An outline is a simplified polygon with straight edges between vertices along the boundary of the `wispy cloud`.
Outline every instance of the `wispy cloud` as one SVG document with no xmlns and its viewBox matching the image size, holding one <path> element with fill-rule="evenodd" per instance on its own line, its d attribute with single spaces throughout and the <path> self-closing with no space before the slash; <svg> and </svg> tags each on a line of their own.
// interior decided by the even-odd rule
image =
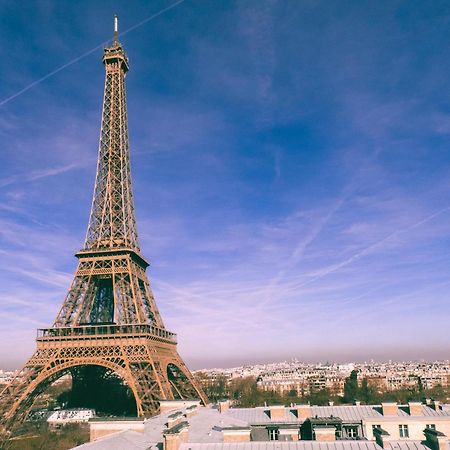
<svg viewBox="0 0 450 450">
<path fill-rule="evenodd" d="M 443 355 L 450 341 L 442 327 L 450 312 L 445 302 L 448 278 L 449 182 L 448 70 L 445 45 L 449 32 L 439 5 L 428 6 L 426 16 L 417 3 L 404 15 L 393 2 L 356 3 L 345 10 L 329 2 L 254 1 L 230 5 L 205 2 L 199 10 L 187 1 L 144 23 L 155 12 L 145 7 L 118 12 L 124 30 L 135 30 L 120 37 L 131 58 L 127 86 L 131 155 L 138 225 L 143 252 L 153 262 L 148 272 L 167 326 L 179 333 L 182 355 L 198 366 L 228 361 L 280 358 L 294 355 L 310 359 L 362 358 L 361 341 L 366 355 L 427 357 Z M 7 71 L 3 74 L 0 98 L 16 97 L 3 104 L 0 125 L 2 160 L 0 173 L 0 360 L 16 366 L 33 350 L 34 327 L 52 322 L 69 286 L 76 265 L 72 255 L 82 244 L 91 202 L 99 135 L 103 81 L 101 49 L 83 56 L 87 49 L 111 36 L 111 21 L 99 22 L 98 16 L 112 17 L 115 12 L 107 5 L 95 9 L 85 0 L 66 7 L 65 12 L 32 4 L 7 10 L 12 23 L 0 29 L 3 42 L 15 42 L 16 52 L 0 49 Z M 421 346 L 413 330 L 419 328 L 434 341 L 433 346 Z M 19 343 L 16 356 L 8 357 L 11 335 Z M 396 345 L 388 345 L 386 329 Z"/>
<path fill-rule="evenodd" d="M 0 187 L 3 187 L 20 182 L 21 183 L 25 183 L 43 179 L 49 177 L 57 176 L 80 167 L 79 165 L 73 163 L 67 165 L 39 170 L 29 173 L 24 174 L 20 174 L 6 178 L 0 181 Z"/>
</svg>

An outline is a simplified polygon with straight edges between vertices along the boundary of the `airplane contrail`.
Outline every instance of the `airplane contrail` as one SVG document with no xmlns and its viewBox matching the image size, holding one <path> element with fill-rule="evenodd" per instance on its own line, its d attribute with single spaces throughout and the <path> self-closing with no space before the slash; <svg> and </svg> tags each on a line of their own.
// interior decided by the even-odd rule
<svg viewBox="0 0 450 450">
<path fill-rule="evenodd" d="M 96 51 L 102 48 L 110 42 L 110 40 L 103 42 L 59 67 L 40 78 L 34 81 L 17 92 L 0 101 L 0 106 L 3 106 L 11 101 L 49 78 L 81 60 Z M 132 26 L 120 34 L 121 36 L 125 35 L 139 27 L 158 17 L 168 11 L 174 8 L 186 0 L 179 0 L 164 8 Z"/>
<path fill-rule="evenodd" d="M 450 211 L 450 206 L 449 206 L 435 212 L 421 220 L 413 224 L 393 232 L 376 242 L 361 250 L 345 260 L 331 266 L 322 271 L 312 278 L 299 284 L 290 286 L 290 290 L 301 288 L 314 282 L 330 274 L 335 272 L 359 259 L 369 253 L 376 248 L 395 237 L 410 231 L 430 221 L 436 217 L 446 212 Z"/>
</svg>

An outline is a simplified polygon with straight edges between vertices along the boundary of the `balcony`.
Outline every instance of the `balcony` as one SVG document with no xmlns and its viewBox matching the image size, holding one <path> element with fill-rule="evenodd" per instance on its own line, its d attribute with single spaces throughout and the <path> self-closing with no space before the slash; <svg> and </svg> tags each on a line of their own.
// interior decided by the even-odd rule
<svg viewBox="0 0 450 450">
<path fill-rule="evenodd" d="M 44 341 L 65 340 L 76 339 L 103 338 L 110 337 L 147 337 L 159 340 L 169 341 L 172 343 L 177 343 L 176 334 L 155 326 L 148 324 L 127 324 L 123 325 L 104 324 L 100 325 L 87 325 L 72 327 L 59 327 L 40 329 L 37 330 L 37 341 Z"/>
</svg>

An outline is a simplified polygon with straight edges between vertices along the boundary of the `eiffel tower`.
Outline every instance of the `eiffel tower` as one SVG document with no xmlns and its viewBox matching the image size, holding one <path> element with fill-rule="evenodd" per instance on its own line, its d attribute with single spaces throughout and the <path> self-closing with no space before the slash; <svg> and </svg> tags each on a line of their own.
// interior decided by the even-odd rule
<svg viewBox="0 0 450 450">
<path fill-rule="evenodd" d="M 100 366 L 118 375 L 133 393 L 138 416 L 150 416 L 158 413 L 160 400 L 197 398 L 206 403 L 207 399 L 177 352 L 176 335 L 166 329 L 157 308 L 146 274 L 149 264 L 141 254 L 137 233 L 131 182 L 125 87 L 125 76 L 129 69 L 128 59 L 118 39 L 117 17 L 115 17 L 113 44 L 104 49 L 103 62 L 106 72 L 97 172 L 89 224 L 84 246 L 76 255 L 78 264 L 74 278 L 63 304 L 51 328 L 38 329 L 37 349 L 16 378 L 0 394 L 0 423 L 5 430 L 23 421 L 38 395 L 57 379 L 69 372 L 75 378 L 81 368 L 87 366 Z"/>
</svg>

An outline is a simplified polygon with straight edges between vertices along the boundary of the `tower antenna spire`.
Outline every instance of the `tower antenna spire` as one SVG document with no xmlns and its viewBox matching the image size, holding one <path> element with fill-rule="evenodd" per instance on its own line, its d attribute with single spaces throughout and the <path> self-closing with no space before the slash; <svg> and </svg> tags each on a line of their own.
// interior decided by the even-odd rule
<svg viewBox="0 0 450 450">
<path fill-rule="evenodd" d="M 118 16 L 116 15 L 114 15 L 114 35 L 113 42 L 116 43 L 118 42 Z"/>
</svg>

